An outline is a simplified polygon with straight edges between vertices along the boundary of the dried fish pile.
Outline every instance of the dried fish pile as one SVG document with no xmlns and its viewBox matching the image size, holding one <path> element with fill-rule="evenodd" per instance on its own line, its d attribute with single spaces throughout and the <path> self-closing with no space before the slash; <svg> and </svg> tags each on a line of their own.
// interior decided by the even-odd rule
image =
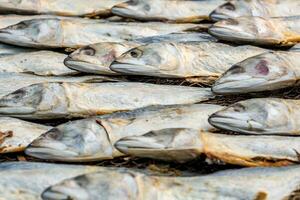
<svg viewBox="0 0 300 200">
<path fill-rule="evenodd" d="M 0 157 L 4 162 L 0 163 L 0 200 L 46 200 L 153 199 L 215 199 L 278 200 L 299 198 L 300 175 L 300 100 L 296 91 L 300 78 L 300 0 L 131 0 L 109 0 L 103 1 L 87 0 L 9 0 L 0 3 Z M 175 166 L 181 164 L 202 162 L 196 171 L 177 170 L 171 175 L 169 170 L 154 165 L 132 166 L 100 164 L 118 159 L 126 161 L 137 159 L 154 163 L 171 163 Z M 19 161 L 8 161 L 6 157 L 17 157 Z M 285 98 L 287 93 L 295 98 Z M 218 170 L 210 170 L 216 166 Z"/>
</svg>

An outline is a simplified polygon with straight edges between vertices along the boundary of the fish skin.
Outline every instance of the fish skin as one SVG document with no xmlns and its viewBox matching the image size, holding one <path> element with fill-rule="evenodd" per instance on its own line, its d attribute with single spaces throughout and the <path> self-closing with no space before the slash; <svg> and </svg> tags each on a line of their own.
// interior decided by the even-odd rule
<svg viewBox="0 0 300 200">
<path fill-rule="evenodd" d="M 299 116 L 299 105 L 300 105 L 298 100 L 283 99 L 275 98 L 259 98 L 255 99 L 252 99 L 241 101 L 230 106 L 211 115 L 209 119 L 209 123 L 217 128 L 234 131 L 239 133 L 248 134 L 281 135 L 290 135 L 295 136 L 299 135 L 300 131 Z"/>
<path fill-rule="evenodd" d="M 161 106 L 155 106 L 138 109 L 131 111 L 117 113 L 80 120 L 72 121 L 58 126 L 42 135 L 31 143 L 25 151 L 25 154 L 42 159 L 53 160 L 68 162 L 79 162 L 96 161 L 115 158 L 124 155 L 114 148 L 114 143 L 125 136 L 142 135 L 153 130 L 158 130 L 166 128 L 174 128 L 191 127 L 200 130 L 205 130 L 212 131 L 215 129 L 209 125 L 207 119 L 209 115 L 223 108 L 222 106 L 205 104 L 193 104 L 191 105 Z"/>
<path fill-rule="evenodd" d="M 123 2 L 123 0 L 107 0 L 103 1 L 85 0 L 54 0 L 50 1 L 46 0 L 23 0 L 19 1 L 13 0 L 9 0 L 0 3 L 0 11 L 5 13 L 10 12 L 24 14 L 49 14 L 67 16 L 91 16 L 102 15 L 106 16 L 111 14 L 111 7 L 119 3 Z"/>
<path fill-rule="evenodd" d="M 58 76 L 73 75 L 78 74 L 78 72 L 70 69 L 63 64 L 64 58 L 65 60 L 66 54 L 50 51 L 42 50 L 44 51 L 27 52 L 4 56 L 0 57 L 0 73 L 4 72 L 25 73 L 46 76 Z"/>
<path fill-rule="evenodd" d="M 248 57 L 250 57 L 267 51 L 266 49 L 250 46 L 239 46 L 235 47 L 230 45 L 220 43 L 208 42 L 194 42 L 180 43 L 170 42 L 168 43 L 155 43 L 143 45 L 135 48 L 125 53 L 114 61 L 110 67 L 111 70 L 121 73 L 133 75 L 142 75 L 169 78 L 198 78 L 202 81 L 207 81 L 208 78 L 214 80 L 217 78 L 231 66 L 236 63 L 241 61 Z"/>
<path fill-rule="evenodd" d="M 104 172 L 111 169 L 95 166 L 89 166 L 58 164 L 52 164 L 33 162 L 6 162 L 0 164 L 0 173 L 1 177 L 0 184 L 0 200 L 41 200 L 41 193 L 48 187 L 52 185 L 60 182 L 65 179 L 74 177 L 76 176 L 94 172 Z"/>
<path fill-rule="evenodd" d="M 165 21 L 181 23 L 193 23 L 198 22 L 209 19 L 209 14 L 217 7 L 221 5 L 226 1 L 222 0 L 208 0 L 198 1 L 188 0 L 184 1 L 168 0 L 154 0 L 150 1 L 144 0 L 137 0 L 133 1 L 128 1 L 115 5 L 112 9 L 112 13 L 119 16 L 130 18 L 142 21 Z"/>
<path fill-rule="evenodd" d="M 165 129 L 149 132 L 141 136 L 133 136 L 121 138 L 115 145 L 117 149 L 126 155 L 130 155 L 136 157 L 143 157 L 168 161 L 178 162 L 182 163 L 193 160 L 202 155 L 205 155 L 209 158 L 217 159 L 226 163 L 250 167 L 265 166 L 285 166 L 299 163 L 299 141 L 297 137 L 285 136 L 238 135 L 229 135 L 206 132 L 202 132 L 196 129 L 182 128 L 180 129 Z"/>
<path fill-rule="evenodd" d="M 66 58 L 64 62 L 66 66 L 72 69 L 82 72 L 97 74 L 101 74 L 114 75 L 119 74 L 109 69 L 109 67 L 113 61 L 124 53 L 133 48 L 141 45 L 145 43 L 163 42 L 174 41 L 178 42 L 195 41 L 199 42 L 206 41 L 216 41 L 216 39 L 208 34 L 204 33 L 171 33 L 173 34 L 162 35 L 150 37 L 139 38 L 133 41 L 120 43 L 116 42 L 105 42 L 88 45 L 81 48 L 77 50 L 72 53 Z"/>
<path fill-rule="evenodd" d="M 286 51 L 269 52 L 265 53 L 252 57 L 248 58 L 241 62 L 234 65 L 229 69 L 216 81 L 212 87 L 212 91 L 217 94 L 223 94 L 221 95 L 232 94 L 237 94 L 253 92 L 259 92 L 275 90 L 298 85 L 300 77 L 300 62 L 299 58 L 300 56 L 300 52 L 296 51 L 296 47 L 294 47 L 294 50 Z"/>
<path fill-rule="evenodd" d="M 239 17 L 243 16 L 276 17 L 282 17 L 295 16 L 299 15 L 300 2 L 293 0 L 271 0 L 267 1 L 263 0 L 250 0 L 246 1 L 242 0 L 230 0 L 217 8 L 210 14 L 210 18 L 214 21 L 218 21 L 220 20 Z"/>
<path fill-rule="evenodd" d="M 52 128 L 51 126 L 47 126 L 35 123 L 33 123 L 10 117 L 0 117 L 0 153 L 7 153 L 24 151 L 25 147 L 30 144 L 33 140 L 40 136 L 43 132 L 44 133 Z"/>
<path fill-rule="evenodd" d="M 207 41 L 213 42 L 217 42 L 217 39 L 210 35 L 206 33 L 199 33 L 188 32 L 184 33 L 173 33 L 162 35 L 146 37 L 138 38 L 133 41 L 136 42 L 144 44 L 152 43 L 167 42 L 209 42 Z"/>
<path fill-rule="evenodd" d="M 111 23 L 88 19 L 81 20 L 63 19 L 52 19 L 35 19 L 23 21 L 17 24 L 0 29 L 0 41 L 10 44 L 20 46 L 40 48 L 60 48 L 67 47 L 76 48 L 94 43 L 105 42 L 123 42 L 129 40 L 133 40 L 138 38 L 186 31 L 197 31 L 203 27 L 202 25 L 192 24 L 169 24 L 156 22 L 156 23 L 124 23 L 119 22 Z M 136 27 L 139 27 L 139 32 L 136 31 Z"/>
<path fill-rule="evenodd" d="M 35 49 L 25 48 L 15 46 L 11 45 L 5 44 L 0 43 L 0 58 L 4 56 L 17 54 L 20 53 L 30 52 L 35 51 Z"/>
<path fill-rule="evenodd" d="M 226 170 L 202 176 L 186 177 L 164 177 L 148 176 L 138 173 L 118 173 L 111 171 L 107 173 L 93 173 L 66 180 L 60 183 L 48 188 L 43 192 L 42 197 L 46 200 L 55 200 L 72 199 L 76 200 L 95 199 L 125 199 L 143 199 L 147 200 L 158 199 L 167 199 L 190 200 L 195 199 L 218 200 L 228 199 L 233 200 L 243 199 L 246 200 L 275 200 L 290 199 L 298 196 L 299 184 L 299 174 L 300 170 L 299 166 L 288 166 L 290 167 L 258 168 L 249 168 Z"/>
<path fill-rule="evenodd" d="M 0 73 L 0 85 L 1 83 L 0 92 L 0 98 L 21 88 L 29 86 L 33 84 L 43 83 L 48 82 L 79 82 L 92 83 L 109 81 L 113 82 L 118 81 L 125 81 L 124 78 L 118 78 L 102 76 L 82 76 L 76 77 L 64 76 L 38 76 L 30 74 L 18 73 L 8 73 L 2 72 L 4 73 Z"/>
<path fill-rule="evenodd" d="M 300 16 L 296 16 L 292 17 L 273 18 L 253 17 L 240 17 L 232 19 L 222 20 L 216 23 L 209 28 L 209 33 L 221 40 L 242 44 L 264 45 L 267 46 L 292 46 L 300 42 Z"/>
<path fill-rule="evenodd" d="M 46 19 L 50 18 L 59 19 L 64 19 L 81 20 L 85 20 L 82 18 L 76 17 L 67 17 L 51 15 L 23 15 L 10 14 L 6 15 L 0 15 L 0 27 L 1 29 L 21 22 L 26 20 L 39 19 Z"/>
<path fill-rule="evenodd" d="M 0 101 L 0 114 L 31 119 L 50 119 L 80 117 L 84 117 L 102 114 L 106 114 L 121 111 L 126 111 L 153 105 L 167 105 L 190 104 L 205 101 L 214 97 L 209 88 L 203 88 L 183 86 L 164 85 L 160 85 L 144 83 L 131 82 L 101 83 L 65 83 L 46 83 L 34 84 L 20 89 L 1 98 Z M 182 94 L 173 96 L 178 93 Z"/>
</svg>

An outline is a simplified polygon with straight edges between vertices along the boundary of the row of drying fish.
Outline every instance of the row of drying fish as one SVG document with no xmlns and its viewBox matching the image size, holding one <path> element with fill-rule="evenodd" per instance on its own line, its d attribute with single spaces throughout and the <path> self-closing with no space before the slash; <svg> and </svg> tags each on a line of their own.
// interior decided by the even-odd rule
<svg viewBox="0 0 300 200">
<path fill-rule="evenodd" d="M 199 199 L 216 200 L 220 199 L 270 200 L 297 199 L 299 196 L 300 167 L 298 166 L 271 168 L 252 168 L 228 170 L 200 176 L 188 177 L 176 177 L 154 176 L 145 171 L 130 170 L 122 168 L 108 168 L 93 166 L 70 165 L 23 162 L 11 162 L 0 164 L 0 184 L 6 187 L 0 187 L 0 199 L 11 200 L 19 199 L 26 200 L 63 200 L 67 199 L 78 200 L 102 199 L 109 200 L 122 199 L 126 200 L 135 199 L 139 200 L 166 199 L 190 200 L 195 199 Z"/>
<path fill-rule="evenodd" d="M 171 34 L 142 38 L 129 42 L 105 42 L 88 45 L 81 48 L 72 53 L 68 56 L 63 53 L 59 53 L 51 51 L 42 51 L 6 45 L 0 46 L 0 72 L 27 73 L 45 76 L 68 76 L 77 74 L 80 72 L 107 75 L 140 75 L 173 78 L 183 78 L 191 82 L 205 82 L 215 80 L 221 76 L 216 82 L 212 89 L 216 94 L 225 94 L 251 92 L 256 92 L 268 90 L 274 90 L 296 85 L 298 81 L 299 73 L 297 69 L 299 65 L 299 47 L 296 46 L 288 51 L 276 51 L 264 48 L 245 45 L 243 46 L 234 46 L 221 43 L 217 43 L 215 38 L 204 33 L 173 33 Z M 1 91 L 0 95 L 7 94 L 8 88 L 12 88 L 9 93 L 19 88 L 10 86 Z M 37 77 L 37 79 L 49 79 L 49 81 L 62 80 L 61 78 L 41 77 Z M 97 77 L 92 75 L 88 80 L 94 79 L 96 83 Z M 5 75 L 1 75 L 0 80 L 6 81 Z M 21 84 L 20 86 L 24 87 L 31 84 Z M 38 82 L 27 81 L 33 84 Z M 66 77 L 66 81 L 71 78 Z M 99 77 L 98 80 L 105 79 Z M 26 78 L 31 76 L 24 75 Z"/>
<path fill-rule="evenodd" d="M 25 0 L 20 1 L 12 0 L 0 2 L 0 13 L 42 14 L 63 16 L 102 16 L 102 17 L 114 15 L 122 17 L 129 18 L 141 21 L 159 21 L 182 22 L 197 22 L 210 19 L 216 21 L 222 19 L 233 18 L 241 16 L 283 17 L 295 15 L 299 14 L 300 3 L 296 0 L 278 0 L 274 1 L 254 0 L 247 1 L 233 0 L 200 0 L 202 1 L 187 0 L 183 1 L 179 0 L 154 0 L 150 1 L 146 0 L 132 0 L 128 1 L 124 0 L 107 0 L 103 1 L 85 0 L 54 0 L 50 2 L 45 0 L 35 0 L 37 1 Z"/>
<path fill-rule="evenodd" d="M 125 112 L 120 112 L 72 121 L 53 127 L 32 123 L 13 118 L 4 117 L 0 118 L 1 124 L 1 141 L 0 148 L 2 153 L 23 151 L 30 156 L 42 159 L 69 162 L 80 162 L 97 161 L 114 158 L 125 155 L 130 155 L 138 157 L 145 157 L 170 161 L 185 162 L 195 159 L 200 156 L 204 155 L 213 160 L 220 160 L 226 163 L 248 166 L 284 166 L 299 163 L 300 126 L 298 122 L 299 108 L 299 101 L 279 99 L 267 98 L 263 99 L 252 99 L 240 102 L 226 108 L 218 105 L 206 104 L 173 105 L 167 106 L 152 106 Z M 233 131 L 241 134 L 227 135 L 217 133 L 218 128 Z M 20 108 L 16 107 L 9 110 L 15 110 Z M 23 108 L 19 110 L 30 110 Z"/>
<path fill-rule="evenodd" d="M 236 46 L 216 42 L 216 39 L 204 33 L 173 33 L 171 34 L 141 38 L 135 41 L 122 43 L 112 42 L 106 42 L 93 44 L 80 48 L 69 55 L 51 51 L 20 48 L 7 45 L 0 46 L 0 82 L 6 82 L 8 78 L 20 80 L 15 82 L 17 83 L 0 89 L 0 96 L 4 95 L 31 84 L 42 82 L 58 82 L 64 80 L 67 82 L 93 82 L 126 80 L 120 76 L 111 77 L 97 76 L 83 76 L 70 78 L 66 76 L 76 75 L 81 72 L 104 75 L 138 75 L 151 76 L 165 78 L 181 78 L 191 82 L 198 82 L 202 83 L 216 81 L 212 88 L 213 92 L 219 94 L 232 94 L 250 92 L 256 92 L 279 89 L 298 84 L 299 77 L 298 66 L 300 65 L 298 57 L 300 56 L 299 44 L 287 51 L 274 50 L 246 45 Z"/>
<path fill-rule="evenodd" d="M 189 23 L 183 24 L 173 24 L 157 22 L 140 23 L 138 22 L 110 22 L 101 20 L 97 20 L 78 18 L 54 17 L 44 16 L 38 17 L 28 20 L 29 16 L 25 17 L 19 16 L 18 20 L 13 19 L 9 27 L 4 15 L 0 21 L 5 21 L 2 26 L 6 28 L 0 28 L 0 41 L 6 43 L 20 46 L 40 48 L 57 48 L 68 47 L 77 48 L 86 45 L 102 42 L 123 42 L 135 40 L 140 38 L 166 34 L 177 32 L 197 32 L 209 29 L 208 30 L 210 34 L 222 40 L 238 43 L 249 43 L 257 45 L 282 46 L 291 46 L 299 42 L 300 33 L 299 31 L 300 17 L 296 16 L 276 18 L 250 17 L 242 17 L 231 19 L 223 20 L 216 23 L 211 26 L 208 24 L 193 24 Z M 136 31 L 136 27 L 139 27 L 139 31 Z"/>
</svg>

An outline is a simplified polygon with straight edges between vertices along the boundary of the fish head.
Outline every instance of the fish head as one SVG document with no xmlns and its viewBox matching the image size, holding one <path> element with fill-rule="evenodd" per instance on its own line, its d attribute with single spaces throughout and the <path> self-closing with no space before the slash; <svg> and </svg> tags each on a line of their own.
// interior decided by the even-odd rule
<svg viewBox="0 0 300 200">
<path fill-rule="evenodd" d="M 138 190 L 139 186 L 136 179 L 136 173 L 126 172 L 121 170 L 108 169 L 108 170 L 99 172 L 82 175 L 69 179 L 63 181 L 46 189 L 42 194 L 42 199 L 52 200 L 73 199 L 80 200 L 105 199 L 109 200 L 124 199 L 138 199 L 139 194 Z"/>
<path fill-rule="evenodd" d="M 238 18 L 222 20 L 212 25 L 209 29 L 209 33 L 218 38 L 222 40 L 230 41 L 238 43 L 244 42 L 260 44 L 276 44 L 280 42 L 284 37 L 280 31 L 277 31 L 277 26 L 270 20 L 266 18 L 260 17 L 238 17 Z"/>
<path fill-rule="evenodd" d="M 102 43 L 92 44 L 78 49 L 72 53 L 64 60 L 64 64 L 68 67 L 75 70 L 88 73 L 105 74 L 116 74 L 110 70 L 109 67 L 114 60 L 123 53 L 131 49 L 127 45 L 119 43 L 109 42 L 104 42 Z"/>
<path fill-rule="evenodd" d="M 178 59 L 179 54 L 175 45 L 171 43 L 153 43 L 151 44 L 145 45 L 134 48 L 128 51 L 119 57 L 114 61 L 110 67 L 110 69 L 116 72 L 127 74 L 139 75 L 156 76 L 168 76 L 172 71 L 177 69 L 180 64 L 179 57 Z"/>
<path fill-rule="evenodd" d="M 112 8 L 112 12 L 113 14 L 127 17 L 132 17 L 142 20 L 146 17 L 150 17 L 155 15 L 156 13 L 161 11 L 161 9 L 159 6 L 159 4 L 157 4 L 154 2 L 146 0 L 130 0 L 116 5 L 113 7 Z"/>
<path fill-rule="evenodd" d="M 47 114 L 48 111 L 52 111 L 50 112 L 53 113 L 53 117 L 55 118 L 63 116 L 66 111 L 67 102 L 67 98 L 65 96 L 64 90 L 61 84 L 55 83 L 43 83 L 39 84 L 34 84 L 17 90 L 5 96 L 0 99 L 0 114 L 20 117 L 25 118 L 32 118 L 39 117 L 43 118 L 44 114 L 48 115 Z"/>
<path fill-rule="evenodd" d="M 26 149 L 25 152 L 26 154 L 36 158 L 60 161 L 80 162 L 109 159 L 113 158 L 113 148 L 111 144 L 108 136 L 104 128 L 98 123 L 96 119 L 92 118 L 90 119 L 78 120 L 63 124 L 56 127 L 43 134 L 32 142 Z"/>
<path fill-rule="evenodd" d="M 221 129 L 238 132 L 238 133 L 255 134 L 266 134 L 283 133 L 288 130 L 292 129 L 292 123 L 290 115 L 291 110 L 288 105 L 284 103 L 281 99 L 271 98 L 260 98 L 256 99 L 252 99 L 239 102 L 232 105 L 224 109 L 213 114 L 209 118 L 209 123 L 214 126 Z"/>
<path fill-rule="evenodd" d="M 18 23 L 19 24 L 12 25 L 2 29 L 0 29 L 0 39 L 8 43 L 18 45 L 23 44 L 25 45 L 29 43 L 30 44 L 34 44 L 38 45 L 42 42 L 46 43 L 47 42 L 51 42 L 51 40 L 55 40 L 57 38 L 59 30 L 61 29 L 61 25 L 59 20 L 57 19 L 34 19 L 30 20 L 26 20 Z"/>
<path fill-rule="evenodd" d="M 241 62 L 234 65 L 221 76 L 215 83 L 212 88 L 212 92 L 219 94 L 230 94 L 241 93 L 256 92 L 279 89 L 295 85 L 297 80 L 297 76 L 287 61 L 283 57 L 285 56 L 280 56 L 275 52 L 267 52 L 262 54 L 249 58 Z M 283 52 L 280 54 L 284 54 Z"/>
<path fill-rule="evenodd" d="M 170 161 L 185 162 L 194 159 L 202 153 L 202 144 L 200 138 L 200 131 L 195 129 L 175 128 L 171 128 L 169 129 L 164 129 L 155 131 L 151 131 L 143 135 L 139 136 L 132 136 L 123 138 L 116 142 L 115 146 L 118 150 L 127 155 L 132 155 L 138 157 L 144 157 L 163 160 Z"/>
<path fill-rule="evenodd" d="M 240 0 L 236 1 L 231 0 L 216 8 L 210 15 L 210 19 L 214 20 L 212 21 L 217 21 L 225 19 L 234 18 L 242 16 L 251 16 L 252 14 L 251 10 L 249 6 L 249 1 Z"/>
<path fill-rule="evenodd" d="M 37 109 L 36 106 L 39 105 L 42 100 L 42 96 L 43 86 L 38 84 L 34 85 L 16 90 L 16 91 L 9 94 L 5 96 L 0 99 L 0 113 L 3 114 L 11 114 L 15 115 L 22 114 L 30 114 L 36 112 Z"/>
</svg>

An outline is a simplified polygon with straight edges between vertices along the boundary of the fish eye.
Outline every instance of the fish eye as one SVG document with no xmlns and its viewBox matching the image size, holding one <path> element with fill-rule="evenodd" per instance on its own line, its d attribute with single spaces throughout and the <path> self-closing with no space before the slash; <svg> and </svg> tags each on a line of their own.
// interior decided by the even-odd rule
<svg viewBox="0 0 300 200">
<path fill-rule="evenodd" d="M 142 51 L 138 49 L 133 49 L 135 50 L 130 51 L 130 56 L 134 58 L 138 58 L 142 56 Z"/>
<path fill-rule="evenodd" d="M 90 56 L 94 56 L 96 52 L 95 49 L 94 49 L 90 47 L 87 47 L 81 50 L 81 52 L 85 55 Z"/>
<path fill-rule="evenodd" d="M 19 23 L 15 25 L 14 24 L 14 29 L 25 29 L 27 26 L 28 25 L 23 22 L 21 22 Z"/>
<path fill-rule="evenodd" d="M 259 62 L 255 67 L 255 68 L 260 75 L 268 75 L 269 73 L 269 69 L 267 65 L 268 65 L 268 62 L 265 60 L 260 60 Z"/>
<path fill-rule="evenodd" d="M 23 98 L 26 92 L 22 89 L 18 89 L 20 90 L 16 90 L 15 92 L 11 93 L 12 96 L 13 94 L 14 98 Z"/>
<path fill-rule="evenodd" d="M 231 3 L 229 2 L 225 4 L 221 7 L 228 10 L 233 11 L 235 10 L 235 6 Z"/>
<path fill-rule="evenodd" d="M 143 8 L 145 9 L 143 10 L 149 11 L 151 8 L 149 4 L 145 4 Z"/>
<path fill-rule="evenodd" d="M 245 69 L 242 67 L 238 65 L 235 65 L 231 67 L 229 71 L 231 75 L 232 74 L 236 74 L 245 72 Z"/>
<path fill-rule="evenodd" d="M 233 110 L 236 112 L 240 112 L 245 111 L 245 107 L 241 104 L 238 103 L 233 106 Z"/>
</svg>

